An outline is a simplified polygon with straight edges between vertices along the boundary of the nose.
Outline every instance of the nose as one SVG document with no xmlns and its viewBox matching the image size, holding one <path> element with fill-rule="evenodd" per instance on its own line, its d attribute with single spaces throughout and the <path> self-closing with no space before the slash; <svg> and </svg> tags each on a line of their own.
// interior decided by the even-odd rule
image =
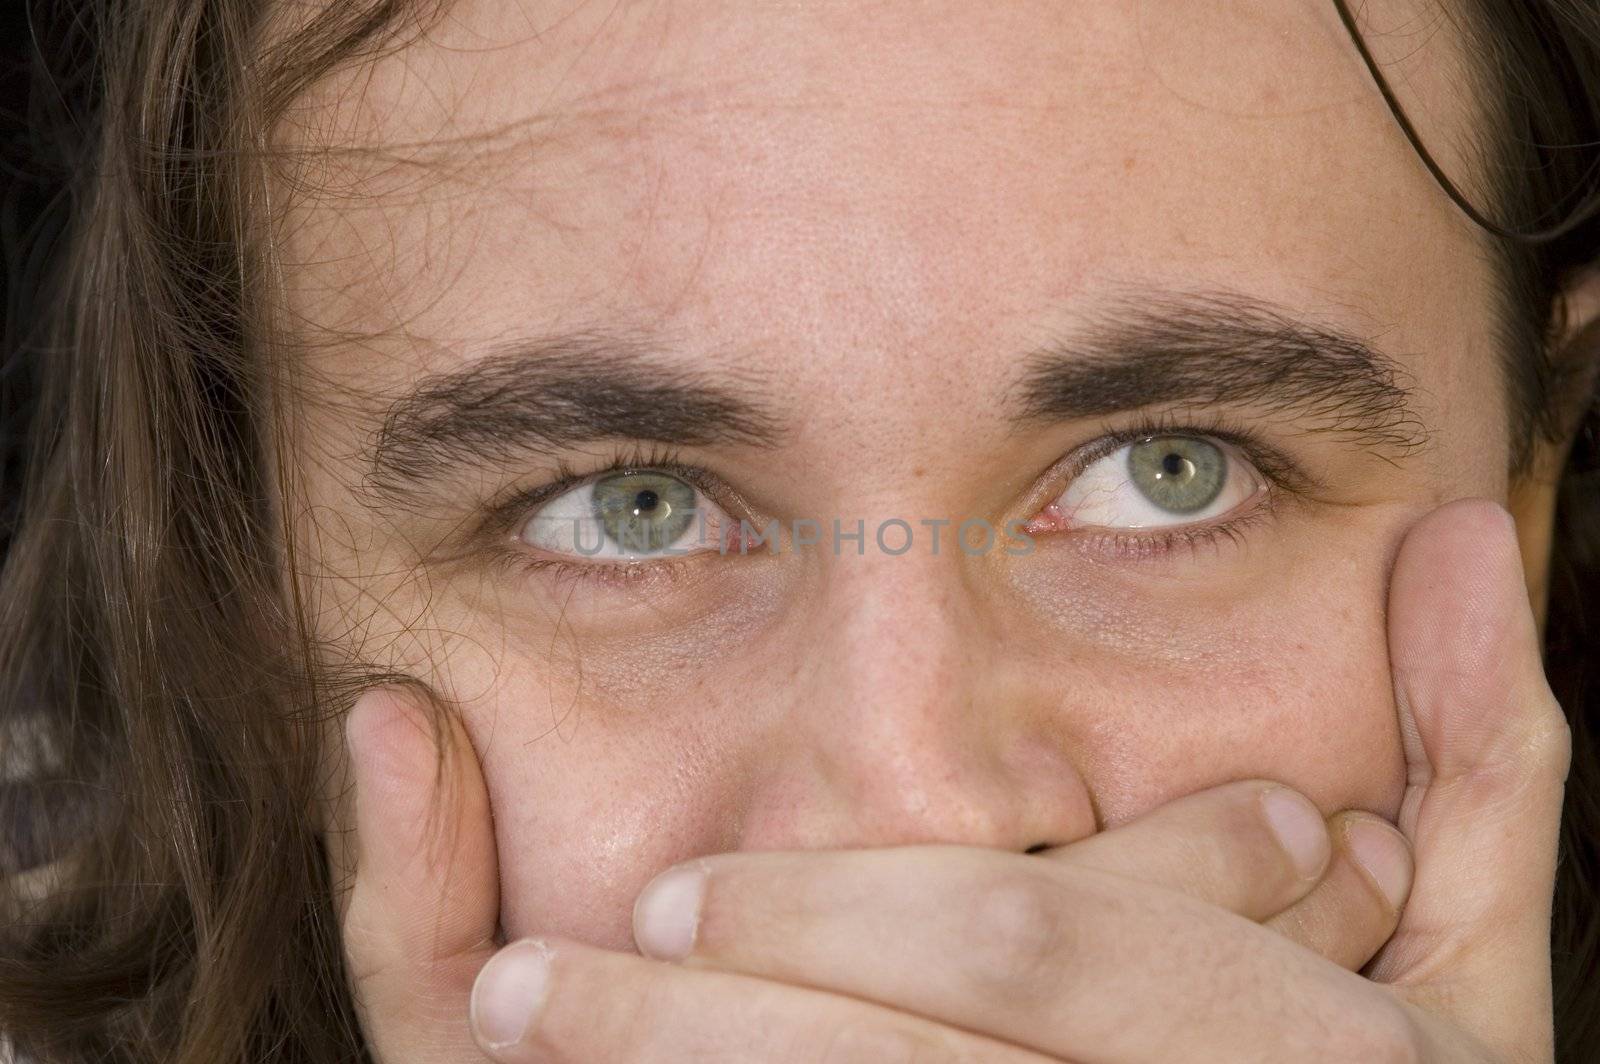
<svg viewBox="0 0 1600 1064">
<path fill-rule="evenodd" d="M 1073 761 L 1057 707 L 1035 691 L 1020 663 L 1007 660 L 1000 620 L 988 614 L 964 559 L 909 556 L 836 560 L 807 625 L 809 644 L 792 648 L 794 681 L 746 796 L 739 843 L 746 849 L 848 848 L 933 843 L 979 845 L 1019 851 L 1068 843 L 1095 831 L 1095 815 L 1085 780 Z"/>
</svg>

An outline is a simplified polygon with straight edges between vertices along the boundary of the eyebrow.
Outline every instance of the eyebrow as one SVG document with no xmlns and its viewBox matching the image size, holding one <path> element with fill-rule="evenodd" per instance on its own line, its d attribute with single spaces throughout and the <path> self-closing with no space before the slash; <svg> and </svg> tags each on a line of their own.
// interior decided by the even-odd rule
<svg viewBox="0 0 1600 1064">
<path fill-rule="evenodd" d="M 1190 292 L 1141 292 L 1101 303 L 1068 335 L 1059 336 L 1025 356 L 1023 373 L 1014 391 L 1018 422 L 1075 420 L 1158 406 L 1244 406 L 1267 415 L 1293 417 L 1303 430 L 1330 435 L 1395 461 L 1426 445 L 1430 434 L 1412 407 L 1415 389 L 1401 364 L 1355 333 L 1333 324 L 1310 321 L 1285 307 L 1229 290 Z"/>
<path fill-rule="evenodd" d="M 662 357 L 660 345 L 643 336 L 616 332 L 584 331 L 501 345 L 463 369 L 430 377 L 388 408 L 373 447 L 367 486 L 391 501 L 412 497 L 429 484 L 460 473 L 464 466 L 482 467 L 511 462 L 530 453 L 554 453 L 582 443 L 613 438 L 686 446 L 729 444 L 777 447 L 786 435 L 784 427 L 736 374 L 708 373 Z"/>
<path fill-rule="evenodd" d="M 1024 355 L 1009 401 L 1014 426 L 1092 418 L 1150 407 L 1236 405 L 1295 418 L 1309 431 L 1331 434 L 1363 448 L 1397 458 L 1425 444 L 1428 435 L 1411 408 L 1412 391 L 1401 365 L 1349 330 L 1307 320 L 1288 308 L 1231 291 L 1178 292 L 1142 290 L 1099 304 L 1085 319 Z M 667 343 L 647 335 L 609 331 L 582 331 L 501 344 L 465 368 L 430 376 L 388 407 L 372 446 L 366 485 L 384 500 L 406 502 L 469 468 L 485 468 L 604 439 L 624 439 L 680 446 L 738 445 L 780 447 L 791 429 L 758 379 L 721 370 L 707 372 L 670 357 Z"/>
</svg>

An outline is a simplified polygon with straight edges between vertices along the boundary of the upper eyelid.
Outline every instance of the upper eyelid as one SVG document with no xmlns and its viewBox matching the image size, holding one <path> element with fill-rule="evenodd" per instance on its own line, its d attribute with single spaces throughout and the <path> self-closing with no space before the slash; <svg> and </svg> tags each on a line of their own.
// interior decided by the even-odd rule
<svg viewBox="0 0 1600 1064">
<path fill-rule="evenodd" d="M 564 473 L 558 478 L 532 490 L 525 501 L 532 505 L 540 505 L 570 491 L 596 482 L 605 477 L 626 471 L 659 472 L 676 476 L 700 490 L 710 492 L 721 486 L 713 481 L 714 475 L 702 468 L 674 461 L 659 460 L 651 462 L 635 462 L 617 463 L 583 474 Z"/>
<path fill-rule="evenodd" d="M 1274 482 L 1286 487 L 1306 489 L 1312 486 L 1314 482 L 1298 463 L 1282 452 L 1253 437 L 1247 437 L 1229 434 L 1215 437 L 1230 444 L 1245 455 L 1259 471 Z"/>
<path fill-rule="evenodd" d="M 1200 439 L 1222 444 L 1223 453 L 1236 452 L 1249 461 L 1252 466 L 1258 466 L 1258 462 L 1245 445 L 1215 433 L 1183 432 L 1164 431 L 1160 432 L 1138 432 L 1130 435 L 1116 434 L 1112 436 L 1099 438 L 1070 453 L 1068 457 L 1067 475 L 1073 481 L 1101 461 L 1137 443 L 1150 439 L 1173 438 Z"/>
<path fill-rule="evenodd" d="M 1147 438 L 1165 436 L 1184 436 L 1219 440 L 1233 446 L 1275 486 L 1302 493 L 1319 490 L 1323 484 L 1288 454 L 1246 430 L 1222 424 L 1205 425 L 1155 420 L 1132 428 L 1116 429 L 1106 426 L 1101 436 L 1068 455 L 1087 455 L 1072 471 L 1079 474 L 1091 462 L 1114 452 L 1121 447 Z"/>
<path fill-rule="evenodd" d="M 721 507 L 726 503 L 720 496 L 737 495 L 714 474 L 703 468 L 674 459 L 658 458 L 650 461 L 617 461 L 587 473 L 578 474 L 564 468 L 557 478 L 532 488 L 511 491 L 502 498 L 489 502 L 486 507 L 487 515 L 482 527 L 492 535 L 499 536 L 515 531 L 536 510 L 568 492 L 596 482 L 602 478 L 626 470 L 661 472 L 676 476 L 693 486 Z"/>
</svg>

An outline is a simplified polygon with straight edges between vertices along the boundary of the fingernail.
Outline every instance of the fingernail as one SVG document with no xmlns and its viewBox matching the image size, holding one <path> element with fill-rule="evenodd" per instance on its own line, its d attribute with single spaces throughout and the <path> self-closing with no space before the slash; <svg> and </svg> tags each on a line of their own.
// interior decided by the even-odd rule
<svg viewBox="0 0 1600 1064">
<path fill-rule="evenodd" d="M 689 955 L 695 943 L 708 871 L 702 862 L 671 869 L 659 875 L 646 886 L 636 901 L 633 917 L 635 941 L 644 955 L 660 959 L 679 960 Z"/>
<path fill-rule="evenodd" d="M 472 1024 L 480 1041 L 492 1050 L 521 1043 L 533 1027 L 547 995 L 552 948 L 539 939 L 524 939 L 501 949 L 483 967 L 474 983 L 469 1010 Z"/>
<path fill-rule="evenodd" d="M 1413 865 L 1409 847 L 1399 832 L 1386 824 L 1374 820 L 1354 819 L 1345 826 L 1345 840 L 1351 852 L 1396 911 L 1403 906 L 1412 883 Z"/>
<path fill-rule="evenodd" d="M 1297 792 L 1283 788 L 1274 788 L 1264 792 L 1261 797 L 1264 816 L 1302 878 L 1312 878 L 1322 875 L 1331 853 L 1331 843 L 1323 816 L 1315 806 Z"/>
</svg>

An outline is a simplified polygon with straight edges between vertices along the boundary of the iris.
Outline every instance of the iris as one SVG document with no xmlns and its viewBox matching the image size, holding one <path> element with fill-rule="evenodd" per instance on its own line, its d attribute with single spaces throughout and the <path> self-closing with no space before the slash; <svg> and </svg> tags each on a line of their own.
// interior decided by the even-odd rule
<svg viewBox="0 0 1600 1064">
<path fill-rule="evenodd" d="M 693 523 L 696 492 L 692 486 L 667 474 L 649 471 L 626 471 L 598 479 L 591 488 L 593 513 L 607 537 L 626 552 L 653 553 L 675 545 Z"/>
<path fill-rule="evenodd" d="M 1133 444 L 1128 450 L 1128 470 L 1131 479 L 1140 492 L 1160 509 L 1173 514 L 1189 514 L 1202 510 L 1218 497 L 1227 482 L 1227 459 L 1218 447 L 1203 439 L 1181 436 L 1148 437 Z"/>
</svg>

